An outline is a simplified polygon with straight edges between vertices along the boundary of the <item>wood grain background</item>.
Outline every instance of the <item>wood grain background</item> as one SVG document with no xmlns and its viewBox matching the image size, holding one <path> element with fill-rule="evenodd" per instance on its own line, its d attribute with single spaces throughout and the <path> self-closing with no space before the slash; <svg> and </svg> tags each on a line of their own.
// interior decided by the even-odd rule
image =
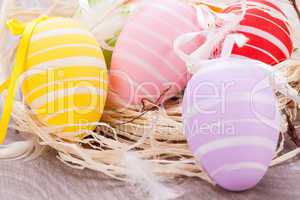
<svg viewBox="0 0 300 200">
<path fill-rule="evenodd" d="M 135 188 L 122 182 L 112 180 L 100 173 L 87 170 L 77 170 L 69 168 L 56 159 L 55 152 L 49 151 L 41 157 L 31 162 L 8 162 L 0 161 L 0 200 L 129 200 L 142 199 L 135 195 Z M 257 200 L 264 199 L 280 200 L 284 199 L 293 200 L 300 199 L 300 161 L 295 161 L 275 167 L 269 170 L 266 176 L 256 188 L 247 192 L 237 193 L 226 192 L 219 188 L 214 187 L 200 180 L 191 178 L 177 179 L 170 186 L 186 193 L 178 199 L 191 200 L 215 200 L 219 199 L 244 200 Z"/>
<path fill-rule="evenodd" d="M 0 200 L 129 200 L 142 199 L 136 195 L 134 187 L 122 182 L 116 181 L 109 178 L 100 173 L 87 170 L 77 170 L 69 168 L 56 159 L 56 155 L 54 151 L 50 151 L 32 162 L 10 162 L 0 161 Z M 222 199 L 227 200 L 281 200 L 285 199 L 290 200 L 296 200 L 300 199 L 300 159 L 270 169 L 265 177 L 257 187 L 247 192 L 237 193 L 226 192 L 220 188 L 214 187 L 198 179 L 187 178 L 174 180 L 171 186 L 181 191 L 184 191 L 184 195 L 177 199 L 190 200 L 218 200 Z"/>
</svg>

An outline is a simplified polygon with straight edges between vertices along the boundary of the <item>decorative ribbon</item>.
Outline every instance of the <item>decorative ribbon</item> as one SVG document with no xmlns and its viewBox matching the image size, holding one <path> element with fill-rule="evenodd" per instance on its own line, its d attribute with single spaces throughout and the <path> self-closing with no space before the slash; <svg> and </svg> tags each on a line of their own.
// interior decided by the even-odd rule
<svg viewBox="0 0 300 200">
<path fill-rule="evenodd" d="M 186 64 L 188 68 L 191 73 L 195 73 L 201 68 L 202 64 L 206 63 L 211 55 L 214 49 L 218 45 L 225 39 L 223 48 L 222 49 L 222 56 L 226 56 L 230 55 L 234 44 L 242 46 L 247 42 L 247 38 L 241 34 L 230 34 L 240 23 L 243 20 L 247 10 L 247 0 L 242 0 L 241 5 L 242 11 L 240 15 L 232 14 L 223 14 L 215 12 L 205 5 L 196 6 L 197 17 L 199 25 L 204 29 L 198 32 L 192 32 L 184 34 L 178 37 L 174 42 L 173 47 L 175 52 Z M 190 54 L 186 54 L 181 48 L 184 44 L 193 40 L 202 35 L 205 39 L 204 43 L 196 50 Z M 217 18 L 223 20 L 225 25 L 217 28 L 216 23 Z"/>
<path fill-rule="evenodd" d="M 248 5 L 246 0 L 241 0 L 241 15 L 222 14 L 215 12 L 206 6 L 196 7 L 198 21 L 200 26 L 204 28 L 204 30 L 197 32 L 192 32 L 181 35 L 174 42 L 173 47 L 175 52 L 186 64 L 189 70 L 193 75 L 209 62 L 216 62 L 216 60 L 209 60 L 210 55 L 216 46 L 224 40 L 220 59 L 222 59 L 230 57 L 232 50 L 235 44 L 242 48 L 247 42 L 248 38 L 241 34 L 237 34 L 231 33 L 240 23 L 244 18 L 248 9 L 253 9 L 253 8 L 261 10 L 269 14 L 273 17 L 286 21 L 286 17 L 280 12 L 265 6 L 251 2 L 252 5 Z M 260 65 L 270 72 L 269 79 L 272 87 L 281 93 L 299 104 L 300 104 L 300 98 L 297 91 L 290 86 L 286 78 L 279 73 L 280 69 L 287 67 L 290 62 L 287 61 L 278 65 L 276 68 L 269 66 L 266 64 Z M 187 54 L 180 48 L 185 44 L 199 36 L 205 37 L 205 42 L 200 47 L 190 54 Z M 216 23 L 216 18 L 222 19 L 225 25 L 218 28 L 212 23 Z"/>
<path fill-rule="evenodd" d="M 18 83 L 20 75 L 25 71 L 25 65 L 26 65 L 28 49 L 30 44 L 30 40 L 32 36 L 34 30 L 37 24 L 49 18 L 46 16 L 41 16 L 35 20 L 25 25 L 21 22 L 15 19 L 10 20 L 7 22 L 7 26 L 13 35 L 22 35 L 16 54 L 15 64 L 14 65 L 10 76 L 0 87 L 0 93 L 4 93 L 2 92 L 7 89 L 7 93 L 3 107 L 2 115 L 0 121 L 0 144 L 2 144 L 6 138 L 8 126 L 10 121 L 14 100 L 18 87 Z"/>
</svg>

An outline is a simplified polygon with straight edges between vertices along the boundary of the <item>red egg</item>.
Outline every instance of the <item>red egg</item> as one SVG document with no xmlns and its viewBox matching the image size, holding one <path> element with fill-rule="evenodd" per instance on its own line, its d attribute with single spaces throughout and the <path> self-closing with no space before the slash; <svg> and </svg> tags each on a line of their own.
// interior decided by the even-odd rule
<svg viewBox="0 0 300 200">
<path fill-rule="evenodd" d="M 258 60 L 271 65 L 275 65 L 289 58 L 293 50 L 293 45 L 290 32 L 289 25 L 287 22 L 286 17 L 282 10 L 271 1 L 265 0 L 248 0 L 247 3 L 248 8 L 246 14 L 244 18 L 240 23 L 235 32 L 243 34 L 249 39 L 245 46 L 242 47 L 234 46 L 232 53 L 233 56 L 244 57 L 252 59 Z M 233 4 L 224 10 L 225 13 L 235 13 L 240 14 L 241 10 L 241 3 L 237 4 Z"/>
</svg>

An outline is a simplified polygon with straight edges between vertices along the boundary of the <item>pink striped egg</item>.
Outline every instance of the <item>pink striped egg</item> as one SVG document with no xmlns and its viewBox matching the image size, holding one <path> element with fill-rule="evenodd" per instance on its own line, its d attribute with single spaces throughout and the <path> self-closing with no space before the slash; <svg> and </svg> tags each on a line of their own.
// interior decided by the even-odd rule
<svg viewBox="0 0 300 200">
<path fill-rule="evenodd" d="M 265 174 L 275 152 L 279 136 L 280 117 L 275 96 L 269 80 L 270 72 L 264 68 L 265 64 L 254 60 L 234 58 L 228 58 L 208 62 L 205 67 L 195 74 L 188 84 L 184 97 L 183 104 L 183 113 L 185 132 L 189 146 L 191 150 L 203 168 L 214 181 L 220 186 L 231 191 L 241 191 L 249 189 L 255 186 L 262 178 Z"/>
<path fill-rule="evenodd" d="M 248 0 L 247 5 L 249 6 L 247 11 L 245 17 L 237 28 L 237 32 L 245 35 L 249 40 L 246 45 L 240 48 L 235 46 L 232 53 L 233 55 L 245 57 L 253 59 L 258 60 L 271 65 L 275 65 L 289 58 L 293 50 L 293 43 L 291 38 L 291 34 L 287 22 L 282 19 L 286 17 L 285 16 L 281 9 L 269 0 Z M 225 13 L 234 12 L 240 12 L 241 8 L 241 4 L 233 4 L 224 10 Z M 283 17 L 281 19 L 277 17 L 273 16 L 266 12 L 259 9 L 260 8 L 267 8 L 270 12 L 275 13 Z M 254 3 L 258 7 L 257 9 L 253 7 Z"/>
<path fill-rule="evenodd" d="M 113 55 L 110 71 L 110 81 L 109 104 L 127 106 L 140 106 L 142 99 L 147 99 L 154 102 L 158 100 L 162 93 L 167 90 L 168 91 L 164 98 L 172 97 L 184 89 L 190 77 L 184 62 L 176 55 L 173 49 L 173 43 L 176 38 L 183 34 L 199 30 L 195 9 L 189 5 L 177 0 L 151 0 L 143 3 L 128 20 L 118 39 Z M 200 41 L 196 40 L 188 44 L 183 47 L 185 51 L 190 52 L 194 50 L 200 45 Z"/>
</svg>

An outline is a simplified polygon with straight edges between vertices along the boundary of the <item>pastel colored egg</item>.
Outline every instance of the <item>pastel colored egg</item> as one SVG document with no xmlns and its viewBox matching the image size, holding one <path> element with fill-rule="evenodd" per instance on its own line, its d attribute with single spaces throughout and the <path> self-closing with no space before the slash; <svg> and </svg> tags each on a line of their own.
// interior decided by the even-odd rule
<svg viewBox="0 0 300 200">
<path fill-rule="evenodd" d="M 173 43 L 176 38 L 181 35 L 187 33 L 201 30 L 196 16 L 196 9 L 189 5 L 180 1 L 174 0 L 155 0 L 151 1 L 146 1 L 140 5 L 128 20 L 117 41 L 113 54 L 110 72 L 110 79 L 109 104 L 128 107 L 141 105 L 142 99 L 146 99 L 156 102 L 164 91 L 169 91 L 165 94 L 163 100 L 173 96 L 184 89 L 190 77 L 185 64 L 175 53 L 173 49 Z M 201 41 L 198 39 L 182 47 L 185 51 L 191 52 L 199 46 Z"/>
<path fill-rule="evenodd" d="M 240 56 L 258 60 L 271 65 L 275 65 L 289 58 L 293 50 L 293 43 L 291 38 L 291 34 L 289 29 L 289 25 L 285 19 L 286 18 L 283 12 L 280 8 L 270 1 L 266 0 L 247 0 L 248 9 L 245 16 L 245 17 L 237 28 L 236 32 L 244 34 L 249 40 L 246 45 L 240 48 L 236 46 L 234 48 L 232 54 L 236 56 Z M 234 13 L 239 13 L 241 9 L 241 4 L 233 4 L 224 10 L 225 13 L 233 12 Z M 266 12 L 260 9 L 267 9 L 273 14 L 273 16 Z M 275 14 L 282 17 L 281 18 L 275 17 L 274 13 Z M 255 8 L 253 7 L 254 3 L 257 7 Z"/>
<path fill-rule="evenodd" d="M 249 189 L 255 186 L 264 176 L 275 153 L 279 136 L 280 116 L 277 106 L 277 102 L 272 88 L 269 81 L 269 71 L 264 68 L 265 64 L 254 60 L 233 58 L 229 58 L 208 62 L 205 67 L 195 74 L 188 84 L 184 97 L 183 104 L 183 113 L 185 132 L 189 147 L 199 162 L 202 167 L 215 182 L 220 186 L 231 191 L 241 191 Z"/>
<path fill-rule="evenodd" d="M 61 127 L 63 133 L 71 132 L 70 133 L 86 130 L 91 130 L 95 126 L 77 126 L 74 124 L 84 124 L 99 121 L 103 112 L 104 107 L 107 94 L 107 83 L 108 76 L 106 66 L 102 52 L 95 39 L 85 27 L 72 19 L 64 18 L 50 18 L 38 24 L 34 30 L 29 46 L 27 62 L 25 68 L 25 75 L 21 83 L 21 87 L 25 102 L 32 110 L 38 120 L 45 125 L 52 127 Z"/>
</svg>

